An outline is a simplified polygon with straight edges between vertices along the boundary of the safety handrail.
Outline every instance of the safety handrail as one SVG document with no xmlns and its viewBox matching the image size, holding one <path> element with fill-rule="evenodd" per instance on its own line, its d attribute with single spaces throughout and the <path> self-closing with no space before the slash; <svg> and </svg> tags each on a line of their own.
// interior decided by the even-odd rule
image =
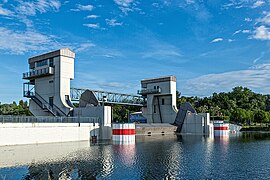
<svg viewBox="0 0 270 180">
<path fill-rule="evenodd" d="M 4 124 L 5 123 L 100 123 L 101 118 L 99 117 L 61 117 L 43 116 L 36 116 L 38 117 L 32 116 L 22 116 L 4 115 L 0 115 L 0 123 Z"/>
<path fill-rule="evenodd" d="M 60 112 L 61 113 L 66 116 L 67 116 L 65 112 L 63 112 L 60 108 L 55 105 L 53 105 L 53 107 L 42 97 L 36 92 L 35 91 L 35 96 L 37 96 L 37 98 L 42 100 L 44 102 L 42 104 L 49 110 L 50 110 L 57 115 L 55 112 L 53 112 L 55 108 L 57 113 L 58 110 L 58 114 Z"/>
</svg>

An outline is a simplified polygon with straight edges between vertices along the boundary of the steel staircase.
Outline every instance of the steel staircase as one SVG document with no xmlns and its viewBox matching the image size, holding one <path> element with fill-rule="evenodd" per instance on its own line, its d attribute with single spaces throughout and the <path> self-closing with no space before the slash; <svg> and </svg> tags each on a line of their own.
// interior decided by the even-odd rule
<svg viewBox="0 0 270 180">
<path fill-rule="evenodd" d="M 51 113 L 54 116 L 67 116 L 67 114 L 60 109 L 60 108 L 55 105 L 52 106 L 43 98 L 36 92 L 25 92 L 24 94 L 28 96 L 25 96 L 32 99 L 30 100 L 32 100 L 42 109 L 46 112 L 47 112 Z"/>
</svg>

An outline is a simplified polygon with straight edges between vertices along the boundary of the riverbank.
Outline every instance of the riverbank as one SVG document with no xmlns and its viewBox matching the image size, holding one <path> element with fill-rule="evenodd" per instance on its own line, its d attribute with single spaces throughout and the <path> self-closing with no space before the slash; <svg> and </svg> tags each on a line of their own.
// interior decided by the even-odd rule
<svg viewBox="0 0 270 180">
<path fill-rule="evenodd" d="M 252 126 L 248 127 L 242 127 L 240 131 L 242 132 L 245 131 L 266 131 L 270 132 L 270 126 L 266 127 L 255 126 Z"/>
</svg>

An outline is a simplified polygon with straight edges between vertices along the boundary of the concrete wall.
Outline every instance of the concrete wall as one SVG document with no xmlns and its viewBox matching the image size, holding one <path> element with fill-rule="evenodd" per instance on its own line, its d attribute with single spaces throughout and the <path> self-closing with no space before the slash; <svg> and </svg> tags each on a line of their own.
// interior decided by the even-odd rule
<svg viewBox="0 0 270 180">
<path fill-rule="evenodd" d="M 29 102 L 29 108 L 31 112 L 34 116 L 51 116 L 51 113 L 45 111 L 38 106 L 34 101 L 30 99 Z"/>
<path fill-rule="evenodd" d="M 142 88 L 149 89 L 154 89 L 158 87 L 161 88 L 161 93 L 151 94 L 147 94 L 147 107 L 142 107 L 143 116 L 147 118 L 147 122 L 150 123 L 173 123 L 175 120 L 177 111 L 176 104 L 176 82 L 172 80 L 171 80 L 167 77 L 168 80 L 159 82 L 159 78 L 157 78 L 152 82 L 150 81 L 146 82 L 142 79 Z M 157 98 L 159 98 L 160 110 L 159 112 L 159 110 Z M 164 99 L 164 104 L 162 104 L 162 99 Z"/>
<path fill-rule="evenodd" d="M 59 88 L 59 92 L 56 92 L 56 94 L 60 96 L 59 99 L 61 102 L 63 110 L 65 107 L 67 112 L 72 108 L 66 103 L 65 99 L 65 95 L 71 96 L 70 95 L 70 80 L 73 80 L 74 78 L 74 59 L 69 57 L 61 56 L 60 59 L 60 66 L 59 64 L 60 69 L 59 74 L 60 72 L 59 82 L 60 86 Z M 66 108 L 67 106 L 69 108 Z"/>
<path fill-rule="evenodd" d="M 77 117 L 99 117 L 100 121 L 100 136 L 99 138 L 104 140 L 109 139 L 111 139 L 112 133 L 111 129 L 112 115 L 111 110 L 111 106 L 85 106 L 87 107 L 79 108 L 75 108 L 74 111 L 74 116 Z"/>
<path fill-rule="evenodd" d="M 35 77 L 35 91 L 44 99 L 48 102 L 50 97 L 53 97 L 53 103 L 67 115 L 72 108 L 66 102 L 65 97 L 66 95 L 70 96 L 70 80 L 74 79 L 74 60 L 75 54 L 72 54 L 73 52 L 67 49 L 61 49 L 54 52 L 58 55 L 55 57 L 53 57 L 54 73 L 55 74 L 41 77 Z M 30 104 L 30 111 L 36 116 L 43 116 L 44 114 L 39 106 L 36 106 L 33 100 Z M 44 58 L 49 58 L 53 53 L 51 52 L 44 55 Z M 40 61 L 43 57 L 35 57 L 32 59 L 36 59 L 36 62 Z M 44 65 L 46 66 L 36 67 L 36 69 L 40 69 L 48 67 L 50 65 Z M 46 113 L 44 115 L 50 115 L 52 114 Z M 31 103 L 34 104 L 35 105 L 31 105 Z"/>
<path fill-rule="evenodd" d="M 92 135 L 96 135 L 99 137 L 99 123 L 81 123 L 80 125 L 77 123 L 2 123 L 0 126 L 0 146 L 10 145 L 31 144 L 48 143 L 59 142 L 80 141 L 89 140 Z"/>
<path fill-rule="evenodd" d="M 189 133 L 199 135 L 213 135 L 213 125 L 214 124 L 210 123 L 210 114 L 208 113 L 198 113 L 200 114 L 192 113 L 187 113 L 186 118 L 183 125 L 181 133 Z"/>
<path fill-rule="evenodd" d="M 173 102 L 172 101 L 172 95 L 158 95 L 160 96 L 155 96 L 155 97 L 152 104 L 153 108 L 153 113 L 152 115 L 153 123 L 172 123 L 175 121 L 176 115 L 177 115 L 172 106 Z M 164 104 L 162 104 L 162 101 L 164 101 Z M 159 98 L 159 102 L 158 104 L 158 100 Z"/>
</svg>

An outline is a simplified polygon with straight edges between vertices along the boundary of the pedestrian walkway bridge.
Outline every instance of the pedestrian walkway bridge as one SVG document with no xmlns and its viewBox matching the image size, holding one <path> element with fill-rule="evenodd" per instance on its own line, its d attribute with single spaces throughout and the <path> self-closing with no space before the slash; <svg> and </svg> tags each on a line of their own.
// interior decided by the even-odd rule
<svg viewBox="0 0 270 180">
<path fill-rule="evenodd" d="M 131 106 L 143 106 L 144 102 L 144 100 L 141 96 L 135 95 L 126 94 L 110 92 L 95 90 L 89 90 L 93 92 L 99 102 L 102 103 L 104 102 L 110 104 L 133 105 Z M 76 88 L 71 88 L 70 97 L 71 97 L 71 101 L 76 102 L 77 102 L 80 100 L 81 94 L 87 90 L 88 89 Z"/>
</svg>

